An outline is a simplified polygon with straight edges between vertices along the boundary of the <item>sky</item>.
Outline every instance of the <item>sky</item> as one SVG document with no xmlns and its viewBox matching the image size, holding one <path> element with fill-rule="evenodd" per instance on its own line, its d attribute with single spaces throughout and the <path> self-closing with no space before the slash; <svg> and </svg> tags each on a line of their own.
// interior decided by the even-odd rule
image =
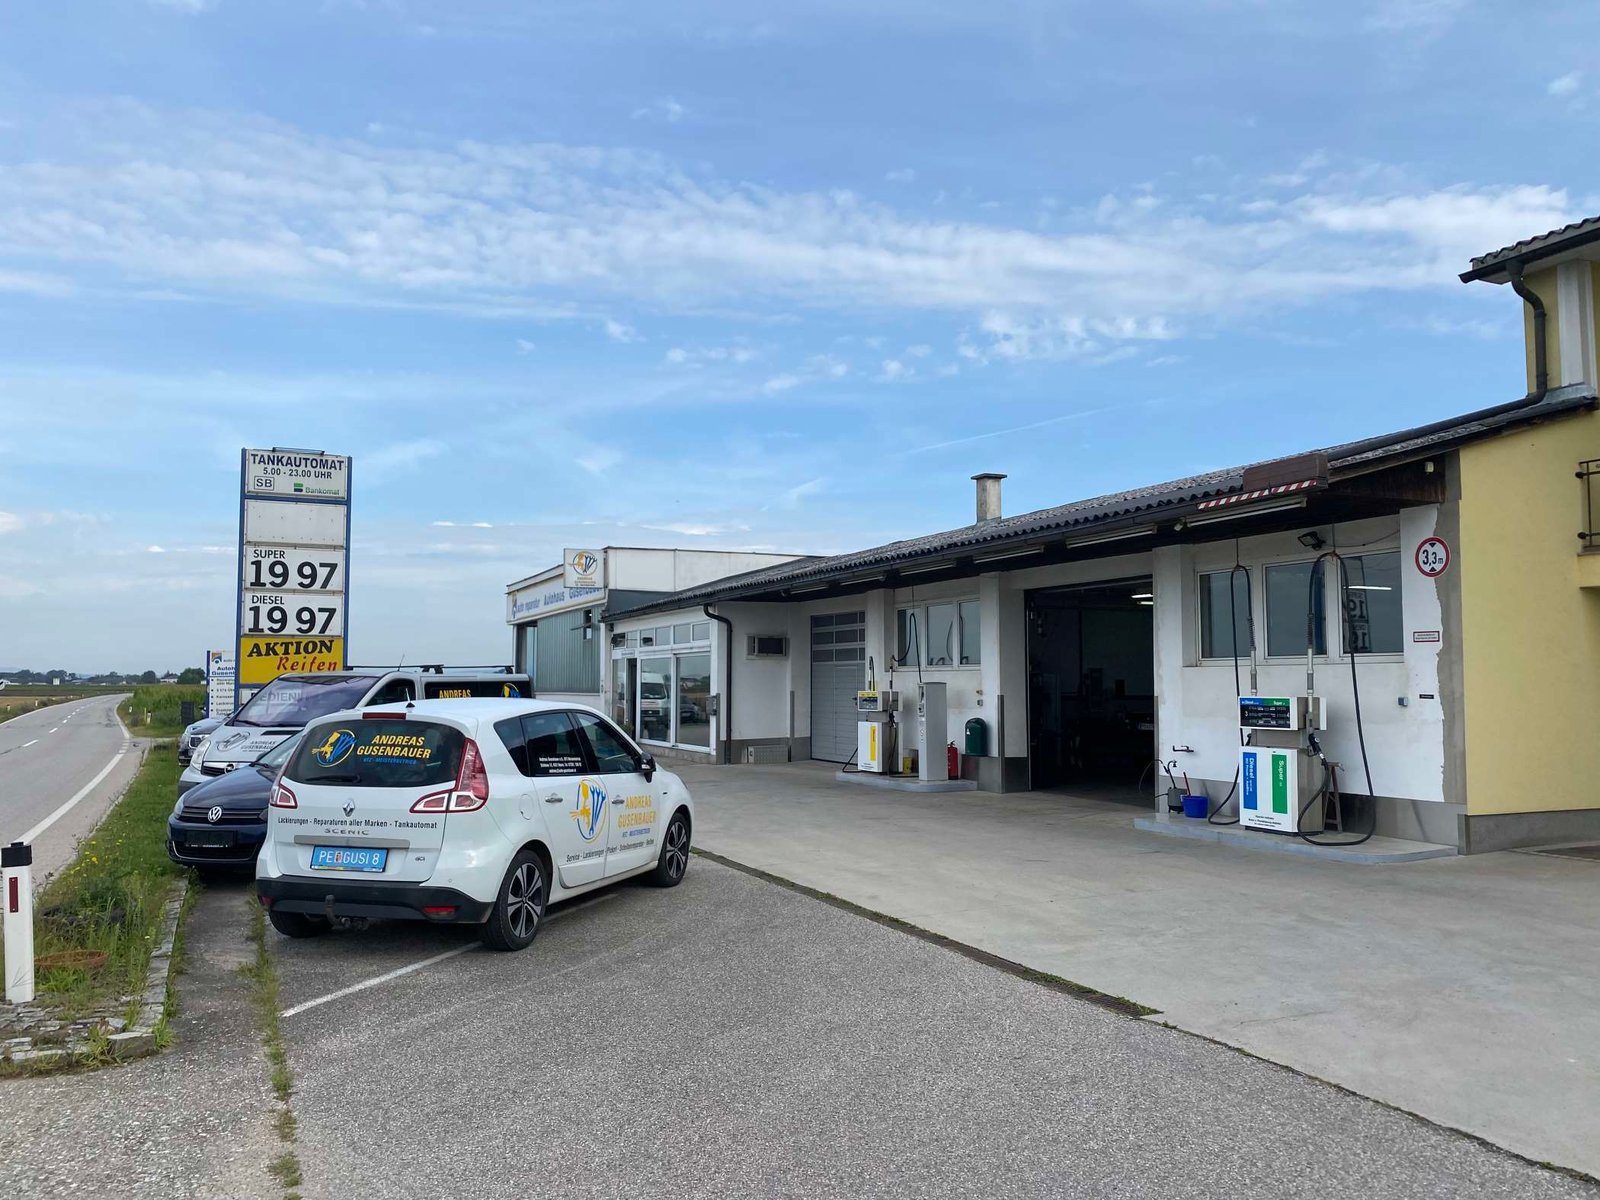
<svg viewBox="0 0 1600 1200">
<path fill-rule="evenodd" d="M 1007 514 L 1405 427 L 1522 394 L 1521 305 L 1505 288 L 1458 283 L 1469 257 L 1600 211 L 1595 145 L 1600 78 L 1580 49 L 1600 44 L 1600 5 L 1463 0 L 873 0 L 364 0 L 87 0 L 69 5 L 0 0 L 0 669 L 177 670 L 232 638 L 241 446 L 307 446 L 354 456 L 349 651 L 356 661 L 506 661 L 505 584 L 557 563 L 564 546 L 647 545 L 834 553 L 971 522 L 973 472 L 1004 471 Z"/>
</svg>

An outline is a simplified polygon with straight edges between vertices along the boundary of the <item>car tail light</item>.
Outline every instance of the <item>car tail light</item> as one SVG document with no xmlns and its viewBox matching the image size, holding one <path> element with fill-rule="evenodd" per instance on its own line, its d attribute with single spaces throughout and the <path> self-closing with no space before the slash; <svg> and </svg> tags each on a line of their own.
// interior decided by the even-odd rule
<svg viewBox="0 0 1600 1200">
<path fill-rule="evenodd" d="M 274 785 L 270 801 L 270 807 L 293 809 L 298 807 L 298 802 L 294 792 L 279 780 Z"/>
<path fill-rule="evenodd" d="M 449 791 L 441 791 L 424 796 L 415 802 L 411 807 L 410 811 L 414 813 L 442 813 L 448 811 L 450 795 Z"/>
<path fill-rule="evenodd" d="M 361 715 L 363 720 L 392 720 L 403 721 L 407 719 L 406 713 L 402 712 L 365 712 Z"/>
<path fill-rule="evenodd" d="M 474 811 L 483 807 L 489 798 L 489 784 L 485 765 L 475 740 L 466 739 L 459 775 L 455 791 L 450 798 L 449 811 L 454 812 Z"/>
</svg>

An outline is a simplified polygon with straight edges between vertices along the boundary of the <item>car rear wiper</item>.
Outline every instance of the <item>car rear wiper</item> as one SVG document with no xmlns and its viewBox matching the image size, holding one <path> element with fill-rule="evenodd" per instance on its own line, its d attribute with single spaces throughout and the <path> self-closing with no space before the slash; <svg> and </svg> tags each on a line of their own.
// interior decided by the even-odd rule
<svg viewBox="0 0 1600 1200">
<path fill-rule="evenodd" d="M 339 783 L 360 784 L 362 780 L 361 774 L 345 774 L 343 775 L 324 775 L 315 781 L 319 784 L 335 784 Z"/>
</svg>

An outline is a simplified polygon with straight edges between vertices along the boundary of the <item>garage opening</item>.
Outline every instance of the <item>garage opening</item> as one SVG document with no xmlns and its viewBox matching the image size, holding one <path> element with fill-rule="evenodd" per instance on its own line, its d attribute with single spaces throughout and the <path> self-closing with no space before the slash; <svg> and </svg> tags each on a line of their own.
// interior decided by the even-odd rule
<svg viewBox="0 0 1600 1200">
<path fill-rule="evenodd" d="M 856 693 L 865 686 L 865 610 L 814 615 L 810 621 L 811 689 L 811 758 L 844 764 L 855 755 L 857 744 L 857 722 Z"/>
<path fill-rule="evenodd" d="M 1149 577 L 1089 586 L 1031 591 L 1027 598 L 1029 693 L 1030 778 L 1033 789 L 1065 789 L 1081 796 L 1148 805 L 1150 790 L 1141 788 L 1156 757 L 1155 724 L 1153 591 Z"/>
</svg>

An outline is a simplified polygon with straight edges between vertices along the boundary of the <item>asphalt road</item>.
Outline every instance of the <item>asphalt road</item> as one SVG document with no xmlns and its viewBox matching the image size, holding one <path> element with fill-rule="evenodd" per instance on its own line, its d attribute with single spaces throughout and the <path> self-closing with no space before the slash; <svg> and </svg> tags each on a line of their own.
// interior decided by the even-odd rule
<svg viewBox="0 0 1600 1200">
<path fill-rule="evenodd" d="M 281 975 L 306 1197 L 1005 1196 L 1100 1197 L 1597 1197 L 1599 1189 L 1211 1042 L 1092 1006 L 764 881 L 697 859 L 682 887 L 667 892 L 626 884 L 555 913 L 530 951 L 507 956 L 475 949 L 469 931 L 389 924 L 297 942 L 269 933 Z M 369 988 L 295 1012 L 297 1006 L 454 949 L 462 953 Z"/>
<path fill-rule="evenodd" d="M 76 839 L 93 827 L 109 803 L 131 777 L 139 759 L 114 713 L 123 696 L 106 696 L 66 702 L 0 722 L 0 843 L 8 843 L 38 826 L 79 793 L 95 784 L 78 802 L 35 840 L 35 878 L 39 878 L 66 862 Z"/>
</svg>

